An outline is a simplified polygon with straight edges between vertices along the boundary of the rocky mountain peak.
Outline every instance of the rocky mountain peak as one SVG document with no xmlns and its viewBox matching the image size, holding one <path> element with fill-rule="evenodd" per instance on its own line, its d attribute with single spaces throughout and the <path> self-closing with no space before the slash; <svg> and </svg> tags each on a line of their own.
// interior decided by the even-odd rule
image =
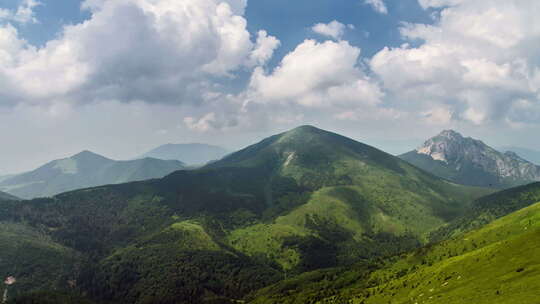
<svg viewBox="0 0 540 304">
<path fill-rule="evenodd" d="M 470 139 L 466 139 L 459 133 L 453 130 L 445 130 L 436 136 L 431 138 L 425 142 L 422 146 L 416 149 L 416 152 L 420 154 L 424 154 L 429 156 L 435 160 L 446 162 L 450 159 L 455 159 L 458 154 L 462 153 L 465 148 L 470 144 Z"/>
<path fill-rule="evenodd" d="M 469 137 L 464 137 L 458 132 L 451 130 L 446 130 L 429 139 L 412 153 L 403 157 L 408 161 L 439 176 L 458 182 L 471 185 L 496 185 L 500 186 L 515 185 L 540 180 L 540 167 L 525 160 L 515 153 L 511 152 L 502 153 L 487 145 L 483 142 Z M 424 156 L 429 156 L 428 160 Z"/>
</svg>

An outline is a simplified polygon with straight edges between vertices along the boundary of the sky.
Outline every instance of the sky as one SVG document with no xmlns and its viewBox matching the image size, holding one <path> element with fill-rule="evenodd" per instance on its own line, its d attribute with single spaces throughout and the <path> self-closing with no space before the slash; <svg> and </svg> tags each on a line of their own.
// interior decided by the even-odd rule
<svg viewBox="0 0 540 304">
<path fill-rule="evenodd" d="M 73 1 L 41 0 L 1 0 L 0 8 L 0 175 L 30 170 L 49 161 L 88 150 L 116 159 L 131 159 L 161 144 L 199 142 L 219 145 L 234 150 L 256 142 L 267 136 L 306 124 L 337 132 L 395 154 L 410 150 L 444 129 L 453 129 L 494 146 L 519 146 L 540 150 L 540 21 L 540 2 L 536 0 L 155 0 L 95 0 Z"/>
</svg>

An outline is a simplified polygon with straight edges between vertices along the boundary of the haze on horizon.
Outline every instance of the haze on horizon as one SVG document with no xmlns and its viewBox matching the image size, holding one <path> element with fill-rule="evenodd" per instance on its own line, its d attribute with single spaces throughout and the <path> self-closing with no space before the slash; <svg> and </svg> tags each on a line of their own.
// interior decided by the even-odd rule
<svg viewBox="0 0 540 304">
<path fill-rule="evenodd" d="M 67 4 L 52 0 L 16 0 L 0 4 L 0 124 L 1 130 L 0 175 L 30 170 L 49 161 L 89 150 L 116 159 L 130 159 L 162 144 L 197 142 L 212 144 L 235 150 L 265 137 L 300 125 L 309 124 L 353 138 L 392 153 L 406 152 L 444 129 L 454 129 L 494 146 L 518 146 L 539 150 L 540 104 L 540 1 L 528 0 L 300 0 L 294 2 L 282 0 L 182 0 L 95 0 L 73 1 Z"/>
</svg>

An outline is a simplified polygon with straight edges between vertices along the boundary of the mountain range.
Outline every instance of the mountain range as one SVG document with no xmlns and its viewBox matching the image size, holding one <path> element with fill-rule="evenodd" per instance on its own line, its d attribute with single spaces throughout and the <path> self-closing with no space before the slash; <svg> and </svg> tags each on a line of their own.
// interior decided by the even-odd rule
<svg viewBox="0 0 540 304">
<path fill-rule="evenodd" d="M 178 160 L 188 165 L 203 165 L 211 161 L 219 160 L 224 156 L 229 153 L 227 150 L 221 147 L 207 144 L 191 143 L 193 144 L 168 144 L 160 146 L 142 155 L 140 158 L 145 158 L 147 157 L 166 160 Z"/>
<path fill-rule="evenodd" d="M 418 168 L 399 158 L 349 138 L 310 126 L 303 126 L 268 138 L 198 169 L 176 171 L 162 178 L 69 191 L 50 198 L 3 202 L 0 211 L 0 273 L 15 276 L 18 282 L 9 288 L 11 303 L 393 303 L 529 303 L 536 299 L 540 274 L 539 254 L 540 182 L 499 192 L 492 188 L 460 185 Z"/>
<path fill-rule="evenodd" d="M 457 132 L 451 130 L 447 130 L 428 140 L 420 147 L 415 150 L 399 156 L 404 160 L 435 175 L 457 183 L 467 185 L 500 188 L 506 188 L 536 181 L 540 181 L 540 167 L 524 159 L 514 152 L 508 152 L 502 153 L 478 140 L 463 136 Z"/>
<path fill-rule="evenodd" d="M 148 158 L 126 161 L 115 161 L 89 151 L 84 151 L 71 157 L 52 161 L 32 171 L 9 177 L 0 181 L 0 190 L 24 199 L 51 196 L 68 191 L 102 185 L 122 183 L 153 178 L 159 178 L 185 167 L 180 161 L 172 160 L 163 160 Z"/>
<path fill-rule="evenodd" d="M 416 248 L 427 242 L 431 233 L 466 213 L 473 199 L 492 192 L 488 189 L 461 186 L 433 176 L 387 153 L 345 137 L 309 126 L 304 126 L 266 139 L 197 170 L 180 170 L 160 179 L 116 185 L 103 186 L 60 194 L 53 198 L 4 203 L 0 213 L 0 240 L 10 249 L 0 252 L 0 273 L 11 273 L 22 280 L 10 290 L 14 295 L 39 290 L 69 290 L 68 282 L 77 281 L 77 290 L 97 301 L 125 303 L 231 303 L 241 299 L 249 293 L 291 276 L 322 268 L 346 266 L 359 260 L 379 258 Z M 17 248 L 28 247 L 24 254 L 17 255 Z M 37 255 L 31 267 L 25 262 Z"/>
</svg>

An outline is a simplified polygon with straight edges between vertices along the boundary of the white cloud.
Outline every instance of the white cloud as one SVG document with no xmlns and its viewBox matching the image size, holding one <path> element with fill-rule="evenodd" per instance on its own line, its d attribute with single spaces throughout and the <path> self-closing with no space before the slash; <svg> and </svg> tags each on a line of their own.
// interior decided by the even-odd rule
<svg viewBox="0 0 540 304">
<path fill-rule="evenodd" d="M 387 8 L 383 0 L 365 0 L 365 4 L 367 4 L 373 7 L 373 9 L 379 13 L 383 14 L 387 14 L 388 12 Z"/>
<path fill-rule="evenodd" d="M 512 106 L 519 100 L 538 100 L 538 87 L 534 85 L 536 72 L 540 65 L 537 54 L 540 53 L 540 20 L 536 16 L 540 9 L 540 2 L 531 0 L 425 1 L 419 3 L 426 8 L 441 8 L 440 15 L 434 25 L 412 24 L 404 24 L 400 32 L 404 38 L 420 42 L 414 47 L 407 44 L 397 48 L 385 48 L 376 54 L 370 61 L 369 66 L 382 82 L 389 95 L 393 96 L 393 106 L 403 110 L 427 113 L 434 117 L 444 118 L 449 115 L 432 115 L 441 109 L 447 109 L 454 119 L 466 121 L 476 125 L 485 124 L 490 122 L 516 120 L 519 107 Z M 529 106 L 528 111 L 538 110 Z"/>
<path fill-rule="evenodd" d="M 14 22 L 23 24 L 30 23 L 39 23 L 35 15 L 34 8 L 42 4 L 35 0 L 23 0 L 17 8 L 16 10 L 0 9 L 0 21 Z"/>
<path fill-rule="evenodd" d="M 439 8 L 444 7 L 457 5 L 467 0 L 418 0 L 419 3 L 421 7 L 425 9 L 432 8 Z"/>
<path fill-rule="evenodd" d="M 330 37 L 335 39 L 338 40 L 342 39 L 345 32 L 346 28 L 353 29 L 354 29 L 354 25 L 349 25 L 347 26 L 335 20 L 329 23 L 325 24 L 326 23 L 320 23 L 316 24 L 312 27 L 312 31 L 320 35 Z"/>
<path fill-rule="evenodd" d="M 268 36 L 267 32 L 263 30 L 259 30 L 256 45 L 251 53 L 250 60 L 252 65 L 258 65 L 260 66 L 265 64 L 268 60 L 272 58 L 274 52 L 280 45 L 280 41 L 276 38 L 272 36 Z"/>
<path fill-rule="evenodd" d="M 118 100 L 128 102 L 140 100 L 151 103 L 176 103 L 199 102 L 220 88 L 216 79 L 234 77 L 235 72 L 250 66 L 264 64 L 272 55 L 280 41 L 264 32 L 260 31 L 256 42 L 251 41 L 243 13 L 246 5 L 246 0 L 187 0 L 183 1 L 161 0 L 86 0 L 81 7 L 91 11 L 91 18 L 83 23 L 65 27 L 57 39 L 50 41 L 42 48 L 35 48 L 19 37 L 15 28 L 8 24 L 0 27 L 0 88 L 11 88 L 0 92 L 2 104 L 19 102 L 48 103 L 63 101 L 83 103 L 102 100 Z"/>
<path fill-rule="evenodd" d="M 193 117 L 188 117 L 184 118 L 184 122 L 188 127 L 189 129 L 194 130 L 200 132 L 205 132 L 215 128 L 216 118 L 216 117 L 215 113 L 211 112 L 198 119 L 197 119 Z"/>
<path fill-rule="evenodd" d="M 379 103 L 383 95 L 377 84 L 364 74 L 358 65 L 360 49 L 351 45 L 345 41 L 327 41 L 323 43 L 319 43 L 314 40 L 306 40 L 283 58 L 282 63 L 268 75 L 261 67 L 255 70 L 251 79 L 250 88 L 251 99 L 260 102 L 267 103 L 296 104 L 307 107 L 327 108 L 332 107 L 375 105 Z"/>
<path fill-rule="evenodd" d="M 452 113 L 448 108 L 444 107 L 440 107 L 438 108 L 434 108 L 421 113 L 421 114 L 424 118 L 424 121 L 431 125 L 440 125 L 444 126 L 449 124 L 451 122 L 452 118 Z"/>
</svg>

